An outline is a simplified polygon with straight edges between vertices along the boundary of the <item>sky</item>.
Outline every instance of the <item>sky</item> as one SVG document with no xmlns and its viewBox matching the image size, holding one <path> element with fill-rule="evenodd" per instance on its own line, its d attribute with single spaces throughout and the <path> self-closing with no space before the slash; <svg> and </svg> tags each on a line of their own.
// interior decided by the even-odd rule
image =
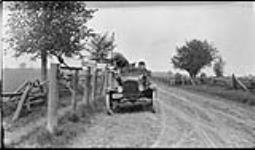
<svg viewBox="0 0 255 150">
<path fill-rule="evenodd" d="M 220 54 L 226 62 L 225 71 L 226 76 L 234 73 L 237 75 L 244 75 L 255 74 L 255 5 L 249 2 L 244 3 L 240 2 L 212 3 L 169 3 L 165 2 L 159 3 L 137 2 L 136 3 L 126 2 L 111 3 L 99 2 L 88 2 L 88 8 L 99 8 L 99 11 L 95 13 L 94 18 L 88 22 L 88 26 L 93 28 L 98 32 L 115 32 L 117 46 L 115 50 L 124 54 L 130 62 L 136 62 L 143 59 L 146 63 L 148 68 L 154 71 L 166 71 L 170 70 L 174 72 L 180 71 L 174 68 L 170 60 L 172 56 L 176 54 L 176 47 L 182 45 L 185 41 L 194 39 L 207 40 L 211 43 L 218 49 Z M 26 62 L 29 67 L 40 67 L 39 62 L 29 62 L 29 56 L 16 59 L 11 56 L 12 54 L 11 50 L 7 50 L 7 55 L 4 55 L 4 67 L 13 68 L 18 67 L 21 62 Z M 201 71 L 211 75 L 213 74 L 212 67 L 208 67 Z M 68 63 L 72 65 L 80 65 L 80 61 L 68 59 Z M 50 60 L 49 62 L 56 62 L 56 60 Z M 4 14 L 4 19 L 6 18 Z"/>
</svg>

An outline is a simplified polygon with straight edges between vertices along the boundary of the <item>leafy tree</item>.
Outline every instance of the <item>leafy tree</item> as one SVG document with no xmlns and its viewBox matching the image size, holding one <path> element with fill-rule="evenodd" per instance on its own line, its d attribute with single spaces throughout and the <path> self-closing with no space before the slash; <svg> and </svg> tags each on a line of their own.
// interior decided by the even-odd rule
<svg viewBox="0 0 255 150">
<path fill-rule="evenodd" d="M 10 11 L 7 27 L 9 27 L 7 34 L 10 34 L 6 40 L 9 44 L 9 48 L 15 50 L 15 58 L 25 54 L 30 54 L 32 55 L 31 59 L 34 60 L 40 57 L 41 61 L 41 79 L 46 81 L 47 77 L 47 58 L 48 56 L 52 57 L 53 56 L 57 57 L 60 63 L 65 64 L 62 56 L 69 57 L 73 57 L 73 55 L 78 55 L 81 50 L 84 49 L 81 40 L 87 40 L 93 33 L 92 29 L 90 29 L 85 25 L 87 21 L 93 17 L 93 13 L 97 10 L 91 9 L 87 9 L 85 2 L 73 1 L 22 1 L 8 3 L 8 7 Z"/>
<path fill-rule="evenodd" d="M 223 61 L 222 57 L 218 57 L 216 62 L 214 64 L 213 68 L 214 72 L 217 77 L 223 77 L 224 65 L 226 64 L 225 61 Z"/>
<path fill-rule="evenodd" d="M 127 58 L 124 57 L 123 54 L 122 54 L 118 52 L 114 52 L 113 55 L 112 61 L 116 64 L 117 68 L 120 68 L 121 69 L 129 66 L 129 60 L 128 62 Z"/>
<path fill-rule="evenodd" d="M 107 32 L 103 34 L 97 34 L 92 38 L 90 40 L 87 44 L 86 49 L 91 55 L 91 59 L 101 63 L 103 62 L 107 62 L 109 61 L 108 57 L 110 52 L 112 52 L 116 46 L 114 43 L 115 41 L 114 37 L 114 33 L 112 33 L 110 37 Z"/>
<path fill-rule="evenodd" d="M 173 56 L 172 60 L 171 58 L 173 64 L 175 68 L 177 68 L 185 70 L 188 72 L 191 78 L 195 78 L 202 68 L 206 66 L 210 66 L 212 61 L 214 60 L 217 52 L 216 48 L 215 48 L 206 41 L 207 40 L 202 41 L 194 39 L 194 40 L 187 42 L 186 43 L 184 46 L 178 47 L 176 48 L 177 52 L 177 55 Z"/>
</svg>

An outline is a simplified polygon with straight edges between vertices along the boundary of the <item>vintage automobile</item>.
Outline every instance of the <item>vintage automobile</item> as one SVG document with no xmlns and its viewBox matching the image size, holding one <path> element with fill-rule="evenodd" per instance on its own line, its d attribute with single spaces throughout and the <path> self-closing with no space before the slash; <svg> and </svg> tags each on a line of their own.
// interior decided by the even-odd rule
<svg viewBox="0 0 255 150">
<path fill-rule="evenodd" d="M 113 114 L 121 105 L 129 103 L 130 104 L 140 104 L 144 106 L 149 106 L 150 110 L 154 113 L 156 112 L 155 105 L 155 101 L 157 98 L 157 91 L 155 87 L 150 82 L 150 80 L 147 74 L 141 71 L 130 71 L 129 69 L 128 73 L 116 73 L 114 74 L 114 78 L 118 85 L 113 88 L 107 90 L 106 95 L 106 101 L 107 113 L 109 114 Z"/>
</svg>

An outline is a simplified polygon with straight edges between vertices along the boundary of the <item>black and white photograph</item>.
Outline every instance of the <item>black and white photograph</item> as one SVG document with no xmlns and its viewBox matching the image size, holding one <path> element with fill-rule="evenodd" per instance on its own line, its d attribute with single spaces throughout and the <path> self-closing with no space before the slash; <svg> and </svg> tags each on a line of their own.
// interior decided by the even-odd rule
<svg viewBox="0 0 255 150">
<path fill-rule="evenodd" d="M 255 148 L 255 1 L 121 1 L 0 1 L 0 86 L 1 102 L 0 125 L 1 129 L 0 144 L 1 149 L 16 148 Z"/>
</svg>

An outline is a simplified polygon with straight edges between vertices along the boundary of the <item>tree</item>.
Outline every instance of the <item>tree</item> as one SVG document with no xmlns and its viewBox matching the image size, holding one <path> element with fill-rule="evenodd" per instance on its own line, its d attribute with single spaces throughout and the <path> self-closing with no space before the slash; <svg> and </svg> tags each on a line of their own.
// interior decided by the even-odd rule
<svg viewBox="0 0 255 150">
<path fill-rule="evenodd" d="M 213 68 L 214 72 L 217 77 L 223 77 L 224 65 L 226 64 L 225 61 L 223 61 L 222 57 L 218 57 L 216 62 L 214 64 Z"/>
<path fill-rule="evenodd" d="M 116 67 L 121 69 L 129 66 L 129 62 L 126 57 L 122 56 L 124 55 L 118 52 L 114 52 L 113 55 L 112 61 L 116 64 Z"/>
<path fill-rule="evenodd" d="M 31 60 L 36 60 L 37 58 L 41 58 L 41 79 L 46 81 L 47 77 L 47 56 L 52 57 L 53 56 L 57 57 L 60 63 L 65 64 L 62 56 L 69 57 L 73 57 L 73 55 L 78 55 L 81 50 L 84 49 L 81 40 L 87 40 L 93 33 L 92 29 L 90 29 L 85 25 L 87 21 L 93 17 L 93 13 L 97 10 L 87 9 L 85 2 L 73 1 L 30 1 L 26 2 L 26 1 L 21 2 L 17 1 L 18 2 L 11 2 L 8 7 L 11 13 L 7 22 L 7 27 L 9 27 L 7 34 L 9 35 L 6 40 L 9 45 L 8 49 L 9 48 L 15 50 L 15 57 L 18 57 L 24 54 L 32 54 Z"/>
<path fill-rule="evenodd" d="M 86 50 L 90 53 L 91 57 L 92 60 L 96 60 L 95 61 L 100 63 L 107 62 L 108 60 L 109 53 L 113 51 L 116 46 L 114 43 L 115 41 L 114 37 L 114 33 L 112 33 L 110 37 L 107 32 L 103 34 L 97 34 L 92 38 L 90 40 L 87 45 Z"/>
<path fill-rule="evenodd" d="M 177 55 L 173 56 L 173 57 L 171 60 L 175 68 L 177 68 L 185 70 L 188 72 L 191 78 L 195 78 L 202 68 L 206 66 L 210 66 L 212 61 L 214 60 L 216 56 L 217 50 L 205 40 L 203 42 L 195 39 L 194 40 L 187 42 L 186 42 L 184 46 L 176 48 L 177 52 Z"/>
<path fill-rule="evenodd" d="M 26 68 L 27 64 L 25 62 L 22 62 L 22 64 L 21 62 L 19 66 L 21 66 L 19 67 L 23 69 Z"/>
</svg>

